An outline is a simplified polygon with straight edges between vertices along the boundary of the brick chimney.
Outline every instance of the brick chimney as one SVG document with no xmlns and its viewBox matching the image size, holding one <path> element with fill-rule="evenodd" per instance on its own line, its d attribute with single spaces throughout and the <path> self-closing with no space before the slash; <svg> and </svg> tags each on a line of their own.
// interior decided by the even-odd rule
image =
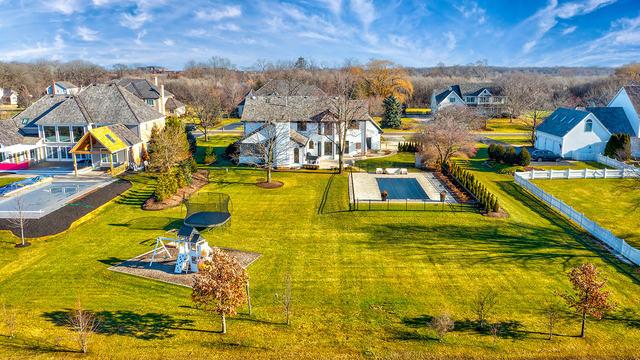
<svg viewBox="0 0 640 360">
<path fill-rule="evenodd" d="M 154 76 L 154 84 L 157 88 L 158 84 L 158 76 Z"/>
<path fill-rule="evenodd" d="M 54 79 L 52 82 L 52 94 L 55 95 L 56 93 L 56 83 Z"/>
</svg>

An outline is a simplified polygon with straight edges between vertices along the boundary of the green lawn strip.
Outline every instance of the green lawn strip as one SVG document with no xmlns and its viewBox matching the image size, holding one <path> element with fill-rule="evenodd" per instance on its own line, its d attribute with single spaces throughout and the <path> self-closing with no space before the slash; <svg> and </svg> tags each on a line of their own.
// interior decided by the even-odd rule
<svg viewBox="0 0 640 360">
<path fill-rule="evenodd" d="M 5 176 L 0 176 L 0 187 L 19 181 L 24 179 L 24 177 Z"/>
<path fill-rule="evenodd" d="M 532 122 L 529 120 L 518 118 L 513 119 L 503 118 L 496 118 L 488 120 L 487 129 L 486 133 L 494 132 L 501 133 L 508 133 L 515 132 L 513 133 L 524 132 L 530 132 Z"/>
<path fill-rule="evenodd" d="M 197 138 L 197 147 L 196 151 L 195 158 L 198 163 L 202 163 L 206 147 L 214 147 L 214 151 L 217 159 L 215 165 L 226 166 L 232 165 L 229 159 L 224 159 L 222 155 L 223 155 L 227 147 L 227 146 L 240 139 L 237 135 L 225 135 L 218 134 L 214 135 L 209 135 L 207 141 L 204 141 L 204 137 Z"/>
<path fill-rule="evenodd" d="M 401 124 L 400 128 L 387 128 L 383 129 L 383 132 L 389 133 L 389 132 L 393 133 L 404 132 L 416 132 L 422 123 L 414 118 L 408 117 L 402 117 L 401 120 Z M 381 123 L 382 118 L 378 116 L 374 116 L 373 119 L 379 126 Z"/>
<path fill-rule="evenodd" d="M 19 250 L 13 249 L 14 238 L 3 232 L 0 244 L 0 298 L 19 314 L 16 339 L 0 338 L 0 357 L 54 356 L 53 351 L 75 348 L 71 331 L 52 322 L 80 298 L 88 309 L 106 314 L 108 333 L 95 335 L 89 349 L 95 358 L 173 358 L 189 353 L 202 358 L 212 355 L 223 358 L 258 357 L 432 357 L 499 357 L 506 353 L 513 357 L 617 357 L 636 355 L 640 329 L 633 325 L 640 311 L 637 280 L 605 252 L 585 245 L 584 235 L 517 188 L 511 178 L 482 168 L 482 153 L 468 165 L 500 198 L 512 217 L 508 219 L 487 218 L 476 212 L 424 211 L 348 211 L 347 175 L 300 172 L 276 172 L 273 177 L 286 185 L 277 189 L 261 189 L 254 184 L 265 172 L 243 167 L 211 167 L 211 183 L 201 191 L 229 193 L 233 204 L 233 218 L 227 227 L 204 234 L 213 245 L 258 252 L 263 255 L 249 268 L 254 316 L 248 317 L 244 308 L 228 322 L 229 332 L 225 337 L 213 332 L 219 329 L 219 319 L 192 307 L 189 289 L 108 271 L 109 265 L 152 249 L 154 238 L 180 222 L 185 210 L 141 211 L 139 199 L 153 187 L 153 179 L 143 175 L 132 176 L 133 188 L 81 225 L 61 235 L 44 240 L 33 240 L 33 246 Z M 552 342 L 544 340 L 545 320 L 540 308 L 555 292 L 569 289 L 566 273 L 570 267 L 587 261 L 595 262 L 609 278 L 611 291 L 621 309 L 603 321 L 589 321 L 586 340 L 568 336 L 555 338 Z M 502 333 L 496 340 L 474 330 L 471 298 L 479 291 L 490 287 L 500 294 L 496 311 L 489 321 L 521 324 L 520 330 Z M 446 311 L 459 323 L 443 344 L 435 341 L 428 319 Z M 273 294 L 282 293 L 287 272 L 293 279 L 293 321 L 290 327 L 283 325 L 284 315 Z M 555 329 L 558 334 L 574 335 L 579 332 L 579 317 L 566 314 Z"/>
<path fill-rule="evenodd" d="M 611 231 L 617 236 L 623 239 L 640 250 L 640 190 L 634 189 L 635 181 L 628 179 L 595 179 L 565 180 L 535 180 L 535 184 L 583 214 L 603 227 Z"/>
<path fill-rule="evenodd" d="M 415 157 L 414 153 L 406 152 L 402 152 L 389 156 L 382 157 L 356 161 L 355 165 L 360 168 L 366 171 L 370 172 L 374 172 L 378 168 L 406 168 L 410 171 L 417 171 L 415 168 Z"/>
</svg>

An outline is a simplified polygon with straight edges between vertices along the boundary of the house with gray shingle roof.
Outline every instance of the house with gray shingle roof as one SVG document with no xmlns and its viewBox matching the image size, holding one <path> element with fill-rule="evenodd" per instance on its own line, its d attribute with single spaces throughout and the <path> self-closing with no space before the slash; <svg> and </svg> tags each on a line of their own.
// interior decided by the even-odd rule
<svg viewBox="0 0 640 360">
<path fill-rule="evenodd" d="M 247 98 L 241 120 L 244 125 L 244 135 L 240 142 L 240 163 L 251 164 L 261 164 L 261 159 L 256 154 L 255 147 L 275 139 L 277 157 L 275 165 L 279 167 L 300 167 L 310 164 L 317 165 L 320 160 L 338 160 L 340 148 L 340 132 L 347 131 L 343 154 L 347 157 L 363 156 L 372 151 L 379 151 L 382 131 L 369 115 L 366 101 L 358 100 L 349 100 L 348 104 L 350 123 L 347 129 L 343 130 L 338 121 L 334 104 L 335 99 L 325 96 L 252 96 Z"/>
<path fill-rule="evenodd" d="M 125 152 L 130 158 L 115 159 L 121 163 L 130 161 L 139 164 L 143 145 L 149 141 L 153 127 L 164 128 L 165 117 L 123 87 L 112 83 L 91 85 L 75 95 L 46 95 L 9 121 L 13 126 L 13 130 L 25 139 L 39 139 L 38 153 L 28 159 L 32 162 L 41 160 L 70 162 L 74 159 L 69 152 L 74 145 L 90 129 L 106 126 L 111 126 L 118 137 L 135 144 Z M 82 159 L 99 168 L 104 161 L 100 157 L 87 156 Z"/>
<path fill-rule="evenodd" d="M 142 78 L 124 78 L 113 81 L 115 83 L 123 87 L 136 96 L 141 99 L 149 106 L 166 115 L 179 116 L 183 115 L 186 111 L 186 106 L 175 98 L 174 94 L 164 89 L 164 85 L 158 85 L 158 77 L 156 76 L 153 83 L 146 79 Z"/>
<path fill-rule="evenodd" d="M 7 88 L 0 88 L 0 105 L 18 106 L 18 94 L 15 90 Z"/>
<path fill-rule="evenodd" d="M 278 96 L 312 96 L 323 97 L 327 95 L 323 90 L 316 86 L 311 84 L 306 84 L 300 81 L 291 79 L 287 80 L 283 79 L 271 79 L 259 88 L 256 90 L 251 89 L 240 102 L 237 107 L 238 116 L 242 116 L 245 103 L 247 98 L 251 97 Z"/>
<path fill-rule="evenodd" d="M 640 86 L 625 86 L 617 94 L 607 107 L 592 107 L 571 109 L 563 108 L 556 109 L 545 121 L 536 128 L 536 138 L 535 145 L 537 149 L 549 150 L 565 158 L 580 160 L 595 160 L 598 154 L 602 154 L 610 137 L 614 134 L 629 134 L 632 139 L 632 155 L 640 156 L 640 142 L 638 136 L 638 111 L 640 104 Z"/>
<path fill-rule="evenodd" d="M 489 83 L 472 83 L 466 84 L 452 85 L 446 88 L 438 89 L 432 93 L 431 106 L 432 112 L 435 113 L 441 108 L 449 106 L 464 106 L 477 107 L 486 112 L 494 113 L 500 110 L 506 103 L 506 97 L 503 93 L 503 89 L 497 85 Z"/>
<path fill-rule="evenodd" d="M 45 90 L 46 94 L 53 95 L 74 95 L 78 93 L 81 89 L 73 83 L 66 81 L 56 81 Z"/>
</svg>

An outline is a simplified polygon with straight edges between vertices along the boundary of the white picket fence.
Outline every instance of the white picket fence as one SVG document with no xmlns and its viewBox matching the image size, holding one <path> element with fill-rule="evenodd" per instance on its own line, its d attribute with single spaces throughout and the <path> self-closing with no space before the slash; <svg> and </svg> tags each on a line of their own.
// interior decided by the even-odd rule
<svg viewBox="0 0 640 360">
<path fill-rule="evenodd" d="M 622 169 L 631 170 L 636 172 L 640 172 L 640 169 L 628 164 L 619 161 L 604 155 L 598 154 L 597 157 L 597 161 L 602 164 L 612 167 L 616 169 Z"/>
<path fill-rule="evenodd" d="M 573 170 L 569 169 L 565 170 L 533 170 L 525 172 L 517 172 L 516 175 L 528 180 L 533 180 L 544 179 L 548 180 L 557 179 L 616 179 L 640 177 L 640 170 L 634 168 L 632 169 L 591 169 Z"/>
<path fill-rule="evenodd" d="M 590 234 L 607 245 L 616 253 L 624 257 L 636 265 L 640 265 L 640 251 L 626 243 L 623 239 L 616 237 L 613 233 L 597 224 L 562 201 L 549 194 L 534 184 L 529 181 L 531 175 L 537 178 L 529 172 L 520 172 L 515 174 L 515 182 L 542 201 L 573 221 Z"/>
</svg>

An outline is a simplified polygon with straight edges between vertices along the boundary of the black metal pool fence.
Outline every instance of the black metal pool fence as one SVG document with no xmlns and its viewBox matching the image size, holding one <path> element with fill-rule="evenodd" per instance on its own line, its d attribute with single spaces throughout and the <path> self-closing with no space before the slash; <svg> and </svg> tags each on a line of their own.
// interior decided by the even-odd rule
<svg viewBox="0 0 640 360">
<path fill-rule="evenodd" d="M 445 202 L 439 202 L 431 200 L 409 199 L 400 200 L 396 199 L 378 200 L 368 200 L 354 199 L 350 204 L 350 211 L 447 211 L 451 212 L 472 211 L 477 211 L 476 207 L 472 204 L 465 204 Z"/>
</svg>

